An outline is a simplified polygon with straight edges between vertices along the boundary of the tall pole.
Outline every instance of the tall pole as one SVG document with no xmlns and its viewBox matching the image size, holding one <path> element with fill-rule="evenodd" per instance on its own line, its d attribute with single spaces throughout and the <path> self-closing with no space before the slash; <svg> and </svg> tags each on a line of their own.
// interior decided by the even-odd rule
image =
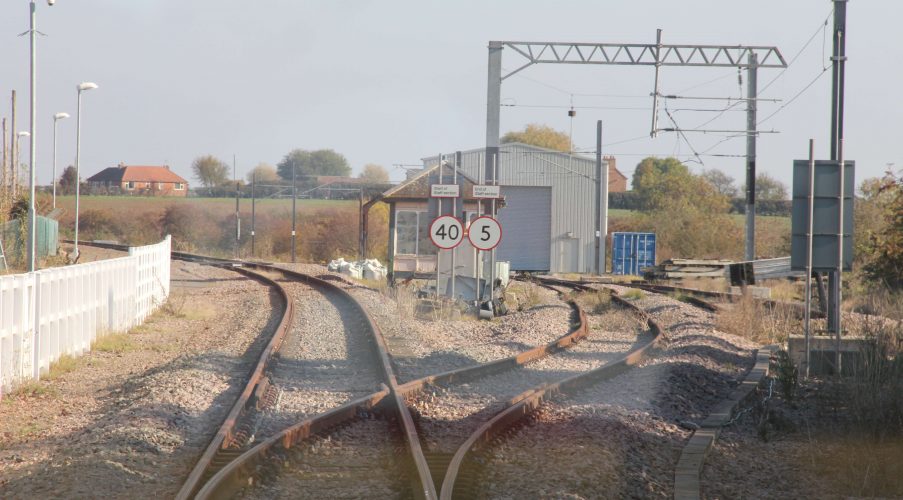
<svg viewBox="0 0 903 500">
<path fill-rule="evenodd" d="M 365 258 L 365 249 L 364 226 L 364 218 L 363 199 L 364 197 L 363 188 L 358 188 L 359 196 L 358 231 L 359 241 L 358 260 L 362 262 Z"/>
<path fill-rule="evenodd" d="M 5 209 L 5 205 L 7 194 L 7 156 L 8 158 L 7 149 L 7 137 L 6 133 L 7 129 L 7 120 L 4 116 L 0 122 L 0 137 L 2 137 L 2 152 L 0 160 L 0 197 L 0 209 Z"/>
<path fill-rule="evenodd" d="M 240 239 L 241 229 L 239 208 L 240 192 L 240 185 L 236 180 L 235 185 L 236 189 L 235 206 L 236 230 L 235 250 L 236 258 L 241 259 Z"/>
<path fill-rule="evenodd" d="M 839 145 L 844 137 L 843 126 L 844 104 L 845 65 L 846 59 L 845 50 L 846 12 L 847 0 L 834 0 L 834 14 L 832 68 L 832 110 L 830 148 L 831 161 L 839 161 Z M 827 318 L 829 331 L 839 331 L 840 315 L 840 295 L 841 279 L 840 272 L 829 272 L 829 285 Z"/>
<path fill-rule="evenodd" d="M 53 140 L 52 173 L 52 206 L 55 210 L 56 206 L 56 196 L 57 180 L 56 171 L 57 149 L 57 125 L 58 119 L 55 115 L 53 125 Z"/>
<path fill-rule="evenodd" d="M 30 90 L 30 121 L 29 188 L 28 233 L 28 272 L 36 271 L 36 236 L 35 187 L 36 131 L 36 48 L 35 40 L 36 34 L 35 20 L 36 16 L 36 6 L 34 0 L 30 4 L 30 43 L 31 67 Z"/>
<path fill-rule="evenodd" d="M 661 53 L 662 45 L 661 41 L 662 35 L 662 29 L 657 29 L 655 55 L 655 72 L 653 97 L 652 124 L 650 133 L 650 137 L 655 138 L 658 132 L 657 127 L 658 115 L 657 110 L 658 100 L 660 93 L 659 88 L 661 61 Z"/>
<path fill-rule="evenodd" d="M 82 91 L 79 87 L 77 99 L 77 130 L 76 141 L 75 178 L 76 187 L 75 198 L 75 218 L 73 259 L 76 263 L 79 256 L 78 245 L 79 223 L 80 184 L 80 178 L 79 174 L 80 168 L 80 133 L 81 115 L 80 111 L 81 105 L 81 97 Z"/>
<path fill-rule="evenodd" d="M 597 124 L 596 171 L 597 182 L 596 209 L 596 231 L 597 259 L 595 267 L 596 274 L 604 274 L 606 270 L 606 250 L 607 230 L 608 208 L 608 175 L 609 169 L 608 165 L 603 165 L 602 148 L 602 121 L 598 119 Z"/>
<path fill-rule="evenodd" d="M 18 139 L 18 132 L 16 123 L 17 113 L 17 109 L 16 90 L 12 90 L 11 97 L 11 132 L 10 136 L 11 142 L 10 173 L 11 177 L 11 191 L 14 198 L 18 193 L 18 176 L 19 162 Z"/>
<path fill-rule="evenodd" d="M 487 170 L 487 174 L 494 175 L 494 172 L 490 173 L 488 167 L 495 164 L 493 158 L 497 156 L 499 151 L 500 129 L 500 115 L 502 72 L 502 54 L 503 46 L 501 42 L 490 41 L 488 48 L 488 78 L 487 111 L 486 146 L 485 163 Z M 493 177 L 486 180 L 494 180 Z"/>
<path fill-rule="evenodd" d="M 747 110 L 746 181 L 746 227 L 745 260 L 750 261 L 755 260 L 755 199 L 756 177 L 756 145 L 757 135 L 756 131 L 757 95 L 757 73 L 758 59 L 756 54 L 751 52 L 748 59 L 748 76 L 747 87 L 748 93 Z"/>
<path fill-rule="evenodd" d="M 813 222 L 814 210 L 814 173 L 815 169 L 814 150 L 814 139 L 810 139 L 809 144 L 809 178 L 808 211 L 807 250 L 805 301 L 805 326 L 806 368 L 805 376 L 808 379 L 810 375 L 811 359 L 811 345 L 810 341 L 811 333 L 811 308 L 812 260 L 814 221 Z"/>
<path fill-rule="evenodd" d="M 291 162 L 292 168 L 292 220 L 291 243 L 291 257 L 292 263 L 296 263 L 296 173 L 294 161 Z"/>
<path fill-rule="evenodd" d="M 251 192 L 252 203 L 251 226 L 250 235 L 251 233 L 251 257 L 255 259 L 255 239 L 256 205 L 256 195 L 255 191 L 256 183 L 256 172 L 252 173 Z"/>
<path fill-rule="evenodd" d="M 840 376 L 842 368 L 841 345 L 842 323 L 841 304 L 842 306 L 842 275 L 844 264 L 844 234 L 845 230 L 844 217 L 845 189 L 845 169 L 843 148 L 844 142 L 841 138 L 838 144 L 839 176 L 839 189 L 838 204 L 839 208 L 838 225 L 837 275 L 836 306 L 835 351 L 836 375 Z"/>
</svg>

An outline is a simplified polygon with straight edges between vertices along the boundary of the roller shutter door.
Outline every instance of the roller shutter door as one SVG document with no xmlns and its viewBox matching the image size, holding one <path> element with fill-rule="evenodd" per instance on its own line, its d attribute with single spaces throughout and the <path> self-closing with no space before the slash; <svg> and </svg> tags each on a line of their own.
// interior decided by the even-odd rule
<svg viewBox="0 0 903 500">
<path fill-rule="evenodd" d="M 550 271 L 551 209 L 551 187 L 507 187 L 503 186 L 500 193 L 506 198 L 506 206 L 499 210 L 498 218 L 503 230 L 503 237 L 497 252 L 497 260 L 511 262 L 511 270 L 526 271 Z"/>
</svg>

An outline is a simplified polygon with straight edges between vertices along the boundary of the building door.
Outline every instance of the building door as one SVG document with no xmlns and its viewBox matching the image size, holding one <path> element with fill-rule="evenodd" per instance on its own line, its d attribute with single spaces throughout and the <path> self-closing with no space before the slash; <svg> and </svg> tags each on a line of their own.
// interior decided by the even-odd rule
<svg viewBox="0 0 903 500">
<path fill-rule="evenodd" d="M 558 268 L 560 272 L 573 273 L 581 272 L 578 268 L 580 262 L 579 258 L 580 240 L 576 238 L 566 238 L 561 240 L 559 260 L 559 264 Z"/>
<path fill-rule="evenodd" d="M 505 207 L 499 210 L 498 219 L 502 228 L 502 239 L 497 252 L 497 261 L 510 261 L 512 271 L 550 271 L 551 225 L 551 187 L 523 187 L 503 186 L 500 193 L 505 199 Z"/>
</svg>

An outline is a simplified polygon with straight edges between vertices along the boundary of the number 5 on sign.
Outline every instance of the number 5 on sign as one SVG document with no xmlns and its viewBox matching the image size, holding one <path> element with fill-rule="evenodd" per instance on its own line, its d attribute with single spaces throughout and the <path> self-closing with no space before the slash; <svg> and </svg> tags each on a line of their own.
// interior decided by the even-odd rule
<svg viewBox="0 0 903 500">
<path fill-rule="evenodd" d="M 430 224 L 430 238 L 434 245 L 442 249 L 452 249 L 459 245 L 463 240 L 464 231 L 461 221 L 455 217 L 446 215 L 437 218 Z"/>
<path fill-rule="evenodd" d="M 500 225 L 497 220 L 487 216 L 477 217 L 471 224 L 468 233 L 469 240 L 474 247 L 480 250 L 491 250 L 497 246 L 500 242 L 502 237 L 502 230 Z"/>
</svg>

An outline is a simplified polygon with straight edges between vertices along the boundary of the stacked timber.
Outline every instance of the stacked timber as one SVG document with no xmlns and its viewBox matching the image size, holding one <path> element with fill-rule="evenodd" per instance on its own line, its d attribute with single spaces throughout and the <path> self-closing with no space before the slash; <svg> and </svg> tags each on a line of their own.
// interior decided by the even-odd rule
<svg viewBox="0 0 903 500">
<path fill-rule="evenodd" d="M 725 260 L 691 259 L 669 259 L 654 267 L 647 268 L 644 273 L 645 279 L 675 279 L 698 278 L 723 278 L 727 276 L 729 267 L 733 261 Z"/>
</svg>

